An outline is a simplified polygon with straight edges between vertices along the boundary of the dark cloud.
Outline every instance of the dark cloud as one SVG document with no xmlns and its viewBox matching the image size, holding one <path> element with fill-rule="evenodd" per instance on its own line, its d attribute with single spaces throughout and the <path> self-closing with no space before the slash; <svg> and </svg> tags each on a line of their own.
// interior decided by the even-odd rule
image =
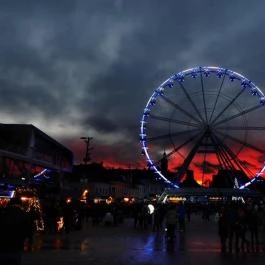
<svg viewBox="0 0 265 265">
<path fill-rule="evenodd" d="M 47 133 L 70 146 L 70 140 L 91 133 L 99 147 L 104 142 L 110 150 L 116 150 L 117 141 L 121 155 L 116 159 L 126 163 L 125 158 L 136 163 L 141 158 L 138 144 L 139 124 L 142 111 L 153 90 L 164 80 L 173 73 L 189 67 L 212 64 L 230 68 L 243 73 L 261 87 L 265 83 L 263 58 L 265 54 L 263 46 L 264 40 L 263 27 L 265 18 L 263 12 L 265 4 L 261 1 L 234 1 L 227 3 L 213 0 L 199 1 L 175 1 L 143 0 L 127 1 L 119 0 L 65 1 L 19 0 L 15 1 L 0 1 L 0 29 L 1 33 L 0 50 L 0 107 L 1 119 L 5 121 L 34 123 Z M 98 158 L 105 155 L 102 148 L 98 148 Z"/>
</svg>

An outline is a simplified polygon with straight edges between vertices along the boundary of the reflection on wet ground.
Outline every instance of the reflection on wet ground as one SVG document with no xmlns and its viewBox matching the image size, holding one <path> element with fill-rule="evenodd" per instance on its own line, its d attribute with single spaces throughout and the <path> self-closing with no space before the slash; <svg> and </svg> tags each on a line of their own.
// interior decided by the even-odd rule
<svg viewBox="0 0 265 265">
<path fill-rule="evenodd" d="M 263 250 L 257 253 L 222 254 L 220 252 L 219 241 L 217 233 L 217 224 L 212 221 L 210 223 L 196 216 L 189 225 L 187 224 L 187 232 L 177 232 L 173 241 L 168 241 L 163 232 L 152 232 L 151 229 L 147 230 L 134 229 L 132 220 L 127 220 L 125 224 L 117 227 L 106 227 L 102 226 L 94 227 L 90 224 L 81 231 L 75 231 L 69 234 L 45 235 L 36 235 L 32 246 L 25 245 L 24 261 L 23 265 L 44 264 L 52 265 L 57 263 L 72 265 L 92 264 L 103 265 L 133 265 L 137 264 L 141 265 L 194 264 L 212 264 L 216 265 L 225 264 L 254 264 L 258 265 L 264 262 L 265 254 Z"/>
</svg>

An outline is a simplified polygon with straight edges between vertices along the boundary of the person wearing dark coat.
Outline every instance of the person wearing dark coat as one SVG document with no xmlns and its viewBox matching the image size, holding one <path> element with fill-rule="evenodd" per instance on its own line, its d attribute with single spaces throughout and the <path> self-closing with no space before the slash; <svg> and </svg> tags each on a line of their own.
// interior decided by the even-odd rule
<svg viewBox="0 0 265 265">
<path fill-rule="evenodd" d="M 227 241 L 229 234 L 229 223 L 227 209 L 224 207 L 222 207 L 219 214 L 218 227 L 218 233 L 220 240 L 221 248 L 221 252 L 223 253 L 227 251 Z"/>
<path fill-rule="evenodd" d="M 22 208 L 22 203 L 20 199 L 16 198 L 11 198 L 9 205 L 5 209 L 5 210 L 1 212 L 0 221 L 0 265 L 20 265 L 21 263 L 22 252 L 24 248 L 24 242 L 27 236 L 28 224 L 28 219 L 25 213 Z"/>
<path fill-rule="evenodd" d="M 235 226 L 235 246 L 236 252 L 239 252 L 241 248 L 242 253 L 243 252 L 248 251 L 249 245 L 249 243 L 247 239 L 246 238 L 246 234 L 248 226 L 248 215 L 246 210 L 244 207 L 240 206 L 237 210 L 237 218 Z"/>
</svg>

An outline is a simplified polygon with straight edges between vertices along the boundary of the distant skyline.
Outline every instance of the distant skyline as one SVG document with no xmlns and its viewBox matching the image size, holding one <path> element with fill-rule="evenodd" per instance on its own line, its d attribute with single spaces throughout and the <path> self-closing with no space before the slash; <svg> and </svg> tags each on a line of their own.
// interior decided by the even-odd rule
<svg viewBox="0 0 265 265">
<path fill-rule="evenodd" d="M 173 73 L 195 66 L 216 65 L 239 72 L 252 80 L 265 92 L 265 51 L 264 46 L 265 2 L 244 0 L 226 1 L 207 0 L 203 1 L 193 0 L 180 1 L 170 0 L 136 0 L 132 1 L 118 0 L 63 0 L 59 1 L 49 0 L 0 1 L 1 36 L 0 47 L 0 123 L 19 123 L 32 124 L 73 151 L 76 164 L 82 162 L 85 152 L 85 143 L 79 137 L 93 137 L 91 154 L 92 160 L 97 162 L 104 161 L 104 166 L 142 168 L 147 164 L 141 153 L 139 138 L 140 119 L 145 105 L 153 90 Z"/>
</svg>

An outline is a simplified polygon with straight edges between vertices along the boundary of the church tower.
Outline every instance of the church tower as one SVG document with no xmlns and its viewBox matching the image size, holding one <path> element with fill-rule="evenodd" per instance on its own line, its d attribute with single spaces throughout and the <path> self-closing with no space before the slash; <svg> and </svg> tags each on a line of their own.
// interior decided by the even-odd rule
<svg viewBox="0 0 265 265">
<path fill-rule="evenodd" d="M 160 166 L 161 168 L 161 172 L 165 177 L 168 173 L 168 161 L 167 156 L 165 152 L 164 150 L 163 157 L 161 160 Z"/>
</svg>

